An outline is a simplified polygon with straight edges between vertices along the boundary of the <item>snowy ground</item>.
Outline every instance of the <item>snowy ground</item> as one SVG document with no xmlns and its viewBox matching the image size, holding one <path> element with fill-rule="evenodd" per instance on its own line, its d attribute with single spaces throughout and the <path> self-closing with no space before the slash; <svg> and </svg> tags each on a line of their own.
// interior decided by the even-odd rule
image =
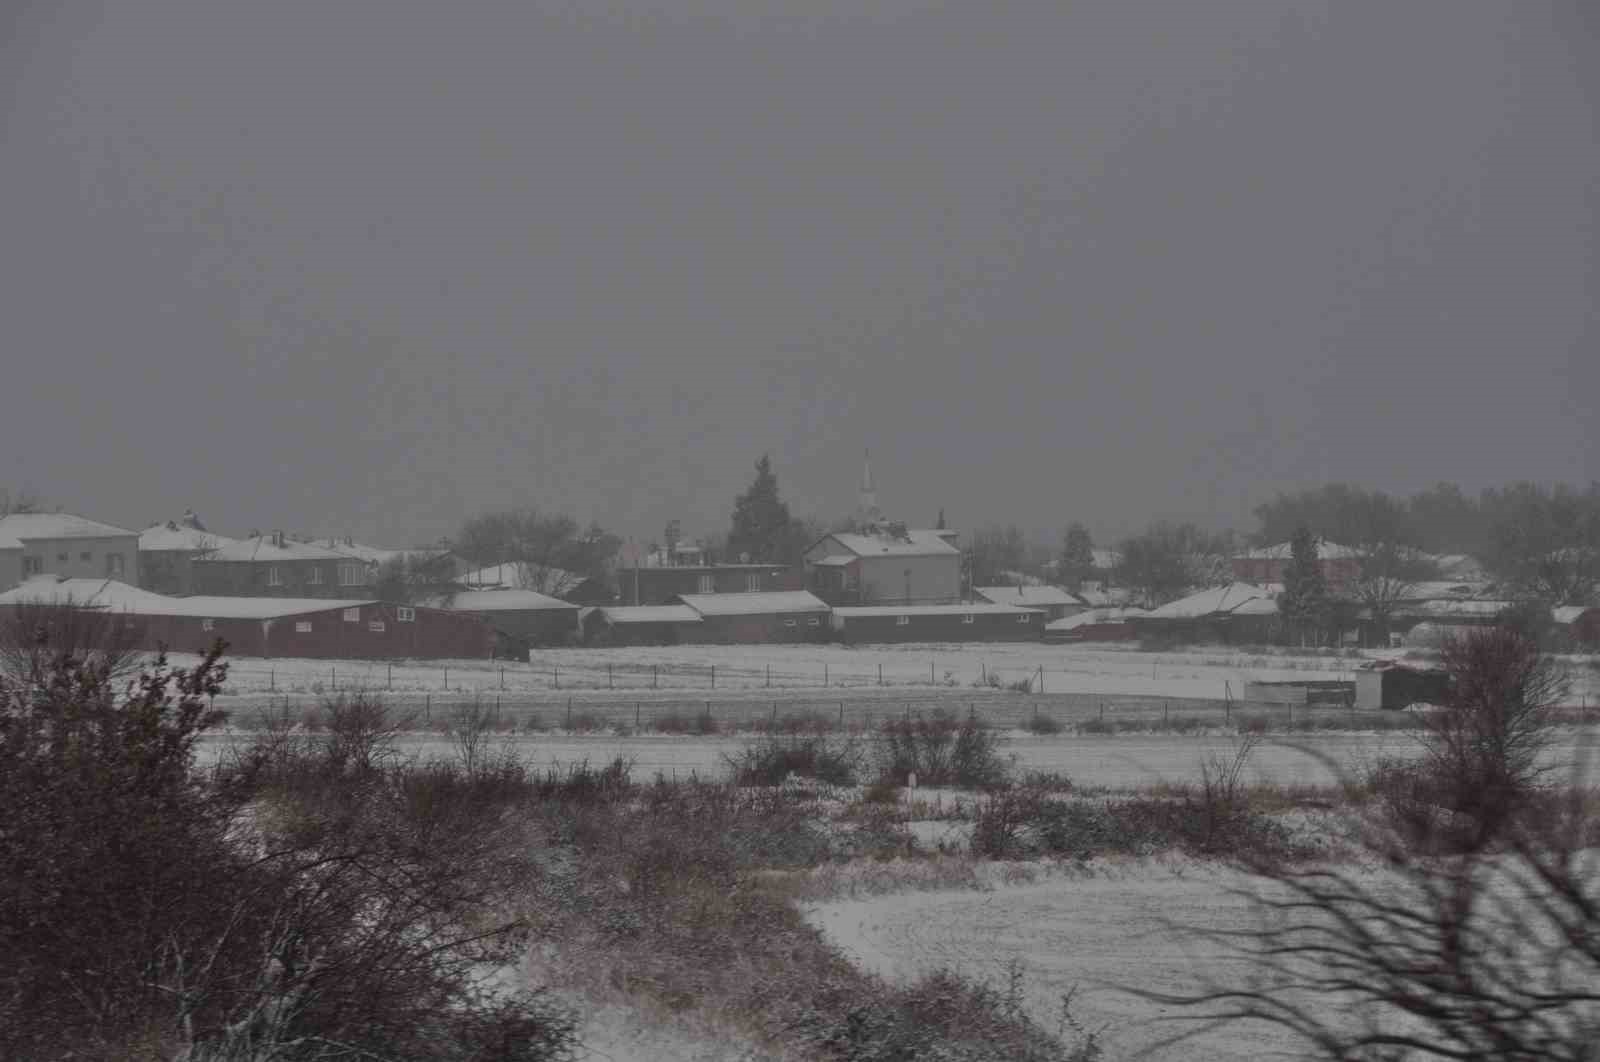
<svg viewBox="0 0 1600 1062">
<path fill-rule="evenodd" d="M 680 646 L 536 651 L 533 661 L 405 661 L 231 660 L 228 689 L 231 694 L 320 693 L 361 687 L 410 694 L 445 692 L 537 696 L 625 692 L 630 696 L 742 691 L 869 691 L 892 688 L 985 689 L 991 683 L 1029 683 L 1031 691 L 1044 693 L 1239 700 L 1246 681 L 1348 680 L 1359 664 L 1395 652 L 1370 652 L 1361 657 L 1264 655 L 1219 646 L 1152 654 L 1126 648 L 1013 643 L 849 647 L 825 645 Z M 1587 659 L 1575 658 L 1573 702 L 1600 698 L 1600 674 Z"/>
<path fill-rule="evenodd" d="M 807 917 L 858 966 L 894 980 L 908 980 L 935 968 L 949 967 L 1005 990 L 1009 964 L 1019 963 L 1026 1008 L 1045 1028 L 1057 1028 L 1062 994 L 1076 989 L 1070 1011 L 1090 1031 L 1099 1031 L 1107 1059 L 1131 1058 L 1143 1050 L 1151 1060 L 1223 1060 L 1295 1057 L 1295 1042 L 1268 1026 L 1230 1025 L 1175 1046 L 1159 1048 L 1161 1041 L 1185 1030 L 1178 1013 L 1128 995 L 1123 988 L 1180 993 L 1198 991 L 1206 976 L 1226 976 L 1213 950 L 1173 926 L 1206 926 L 1216 930 L 1250 926 L 1248 905 L 1226 891 L 1246 881 L 1239 873 L 1181 858 L 1119 862 L 1101 860 L 1074 872 L 1038 883 L 991 889 L 899 894 L 815 905 Z"/>
</svg>

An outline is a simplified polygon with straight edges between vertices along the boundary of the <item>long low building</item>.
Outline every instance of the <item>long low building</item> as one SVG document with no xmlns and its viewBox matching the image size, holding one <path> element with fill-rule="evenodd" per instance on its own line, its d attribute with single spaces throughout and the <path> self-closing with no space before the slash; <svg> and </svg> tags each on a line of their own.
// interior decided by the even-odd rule
<svg viewBox="0 0 1600 1062">
<path fill-rule="evenodd" d="M 602 606 L 583 610 L 581 621 L 584 641 L 589 644 L 608 646 L 692 644 L 699 641 L 703 622 L 699 613 L 685 604 L 673 605 L 619 606 Z"/>
<path fill-rule="evenodd" d="M 829 605 L 807 591 L 772 591 L 768 592 L 679 595 L 675 603 L 687 606 L 700 616 L 699 641 L 716 644 L 739 643 L 783 643 L 827 640 Z"/>
<path fill-rule="evenodd" d="M 0 595 L 0 614 L 15 619 L 42 608 L 73 607 L 116 618 L 123 625 L 119 636 L 139 649 L 202 653 L 220 638 L 227 643 L 230 656 L 331 658 L 336 659 L 488 658 L 495 654 L 496 632 L 477 615 L 361 599 L 342 600 L 220 596 L 168 597 L 112 580 L 47 578 L 28 582 Z"/>
<path fill-rule="evenodd" d="M 429 604 L 444 611 L 476 615 L 496 631 L 499 655 L 522 658 L 531 647 L 566 645 L 576 641 L 579 633 L 579 606 L 533 590 L 513 589 L 460 591 L 430 600 Z"/>
<path fill-rule="evenodd" d="M 847 606 L 833 608 L 830 620 L 833 639 L 849 643 L 1004 641 L 1031 641 L 1040 639 L 1046 616 L 1045 611 L 987 603 L 962 603 L 947 605 L 892 606 Z"/>
</svg>

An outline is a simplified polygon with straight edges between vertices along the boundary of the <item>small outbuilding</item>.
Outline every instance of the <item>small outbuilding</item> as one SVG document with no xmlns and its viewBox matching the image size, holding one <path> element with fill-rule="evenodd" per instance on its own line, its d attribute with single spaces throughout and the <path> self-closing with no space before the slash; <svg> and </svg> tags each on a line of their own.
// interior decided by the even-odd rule
<svg viewBox="0 0 1600 1062">
<path fill-rule="evenodd" d="M 1576 650 L 1593 650 L 1600 647 L 1600 606 L 1561 606 L 1552 610 L 1552 619 L 1565 644 Z"/>
<path fill-rule="evenodd" d="M 829 606 L 807 591 L 776 591 L 770 592 L 680 595 L 676 602 L 692 609 L 701 619 L 697 641 L 716 644 L 737 643 L 774 643 L 820 641 L 827 639 Z"/>
<path fill-rule="evenodd" d="M 833 639 L 847 643 L 1035 641 L 1041 639 L 1046 614 L 1039 610 L 979 602 L 951 605 L 843 606 L 832 609 L 830 629 Z"/>
<path fill-rule="evenodd" d="M 1050 586 L 1019 586 L 974 587 L 973 593 L 979 599 L 988 603 L 1041 611 L 1047 623 L 1085 611 L 1089 607 L 1075 595 L 1062 587 Z"/>
<path fill-rule="evenodd" d="M 1447 672 L 1433 668 L 1417 668 L 1393 662 L 1381 662 L 1377 665 L 1358 669 L 1355 673 L 1355 702 L 1359 709 L 1402 709 L 1415 704 L 1440 704 L 1448 698 L 1450 691 L 1450 680 Z"/>
<path fill-rule="evenodd" d="M 430 602 L 442 610 L 476 615 L 492 627 L 497 634 L 497 654 L 512 658 L 524 658 L 531 647 L 566 645 L 577 641 L 579 633 L 579 606 L 532 590 L 499 589 L 495 590 L 469 590 L 441 596 Z"/>
<path fill-rule="evenodd" d="M 1145 614 L 1145 609 L 1130 607 L 1095 608 L 1054 621 L 1045 626 L 1044 637 L 1045 641 L 1066 643 L 1077 642 L 1124 641 L 1137 637 L 1133 619 Z"/>
<path fill-rule="evenodd" d="M 666 645 L 698 643 L 703 623 L 700 614 L 688 606 L 680 604 L 649 606 L 605 606 L 584 609 L 580 618 L 584 643 L 601 646 Z"/>
</svg>

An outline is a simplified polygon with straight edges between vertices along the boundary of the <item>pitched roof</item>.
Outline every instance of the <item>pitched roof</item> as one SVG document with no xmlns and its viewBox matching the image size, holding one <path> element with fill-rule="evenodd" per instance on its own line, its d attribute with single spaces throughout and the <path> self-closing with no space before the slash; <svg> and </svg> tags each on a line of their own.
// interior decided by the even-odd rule
<svg viewBox="0 0 1600 1062">
<path fill-rule="evenodd" d="M 63 539 L 136 536 L 138 532 L 67 513 L 13 513 L 0 518 L 0 548 L 20 548 L 25 540 Z"/>
<path fill-rule="evenodd" d="M 371 599 L 354 600 L 266 598 L 219 596 L 171 597 L 146 591 L 119 581 L 95 579 L 57 579 L 48 576 L 31 580 L 0 595 L 0 605 L 42 604 L 47 605 L 70 605 L 137 615 L 193 617 L 228 619 L 268 619 L 377 604 Z"/>
<path fill-rule="evenodd" d="M 657 605 L 653 606 L 602 606 L 597 609 L 610 624 L 674 622 L 678 623 L 701 623 L 703 617 L 688 605 Z"/>
<path fill-rule="evenodd" d="M 1111 607 L 1127 605 L 1134 595 L 1129 588 L 1119 587 L 1111 588 L 1084 588 L 1079 590 L 1076 596 L 1085 603 L 1093 607 Z"/>
<path fill-rule="evenodd" d="M 1142 618 L 1153 620 L 1193 619 L 1212 615 L 1232 613 L 1248 601 L 1267 598 L 1266 592 L 1258 586 L 1242 582 L 1235 582 L 1224 586 L 1211 588 L 1156 608 Z"/>
<path fill-rule="evenodd" d="M 975 593 L 994 603 L 1038 607 L 1066 605 L 1080 606 L 1084 603 L 1076 596 L 1063 588 L 1051 586 L 992 586 L 973 588 Z"/>
<path fill-rule="evenodd" d="M 158 552 L 169 551 L 186 552 L 209 551 L 235 541 L 229 538 L 172 521 L 156 524 L 139 533 L 138 549 L 142 552 Z"/>
<path fill-rule="evenodd" d="M 1248 559 L 1285 560 L 1292 559 L 1292 543 L 1285 542 L 1247 550 L 1234 555 L 1239 558 Z M 1318 560 L 1343 559 L 1360 559 L 1360 552 L 1350 547 L 1324 540 L 1317 540 Z"/>
<path fill-rule="evenodd" d="M 494 611 L 521 611 L 577 609 L 576 605 L 531 590 L 499 589 L 493 590 L 470 590 L 442 596 L 431 602 L 436 607 L 457 611 L 489 612 Z"/>
<path fill-rule="evenodd" d="M 1597 611 L 1597 606 L 1577 605 L 1579 606 L 1560 606 L 1552 609 L 1552 617 L 1555 623 L 1566 625 L 1576 622 L 1589 612 Z"/>
<path fill-rule="evenodd" d="M 678 601 L 690 607 L 702 616 L 749 615 L 776 613 L 828 612 L 830 606 L 806 591 L 773 591 L 763 592 L 679 595 Z"/>
<path fill-rule="evenodd" d="M 282 545 L 277 545 L 272 536 L 256 536 L 246 539 L 230 540 L 204 559 L 214 561 L 259 561 L 263 562 L 319 560 L 352 560 L 348 555 L 326 548 L 285 538 Z"/>
<path fill-rule="evenodd" d="M 860 617 L 914 615 L 948 615 L 979 614 L 1030 615 L 1041 614 L 1039 609 L 990 603 L 974 602 L 942 605 L 878 606 L 848 606 L 836 607 L 832 610 L 834 614 L 845 618 Z"/>
<path fill-rule="evenodd" d="M 1079 627 L 1112 623 L 1126 622 L 1130 619 L 1147 614 L 1145 609 L 1134 607 L 1109 607 L 1092 609 L 1056 620 L 1046 625 L 1045 630 L 1057 632 L 1075 629 Z"/>
<path fill-rule="evenodd" d="M 860 556 L 903 555 L 959 555 L 960 550 L 950 544 L 939 532 L 931 530 L 908 530 L 904 538 L 893 537 L 886 533 L 866 534 L 839 532 L 829 536 L 843 547 Z"/>
</svg>

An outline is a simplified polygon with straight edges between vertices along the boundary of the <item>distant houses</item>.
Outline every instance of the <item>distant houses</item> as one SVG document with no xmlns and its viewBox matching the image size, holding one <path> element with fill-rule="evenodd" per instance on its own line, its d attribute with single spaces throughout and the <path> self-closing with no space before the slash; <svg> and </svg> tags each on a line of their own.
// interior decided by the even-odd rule
<svg viewBox="0 0 1600 1062">
<path fill-rule="evenodd" d="M 0 518 L 0 590 L 42 575 L 64 578 L 137 579 L 140 536 L 137 532 L 66 513 L 13 513 Z"/>
<path fill-rule="evenodd" d="M 366 596 L 373 580 L 367 562 L 332 549 L 297 541 L 279 531 L 266 535 L 257 534 L 244 539 L 225 541 L 215 548 L 191 558 L 192 592 L 201 595 L 316 598 L 345 598 Z"/>
<path fill-rule="evenodd" d="M 935 605 L 959 603 L 962 597 L 962 554 L 954 543 L 955 531 L 909 530 L 902 525 L 880 523 L 863 532 L 838 532 L 827 535 L 804 552 L 805 587 L 832 606 L 903 605 Z"/>
</svg>

